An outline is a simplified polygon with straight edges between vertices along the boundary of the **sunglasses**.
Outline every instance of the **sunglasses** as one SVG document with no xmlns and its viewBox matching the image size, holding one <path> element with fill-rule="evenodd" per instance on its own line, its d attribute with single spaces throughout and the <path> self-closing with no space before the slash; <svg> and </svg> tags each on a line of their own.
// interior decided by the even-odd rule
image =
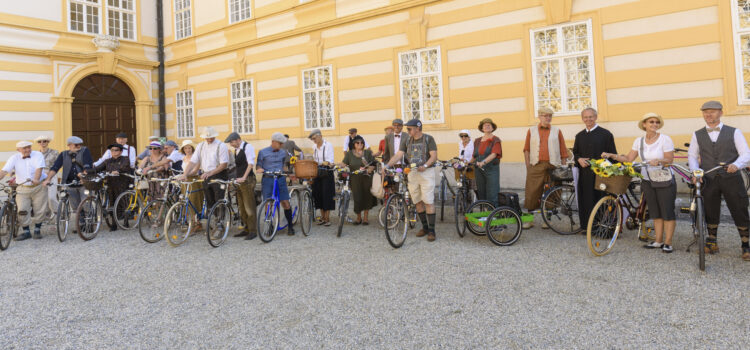
<svg viewBox="0 0 750 350">
<path fill-rule="evenodd" d="M 38 144 L 45 143 L 49 143 L 49 141 L 45 140 L 41 140 L 43 141 L 37 141 Z"/>
<path fill-rule="evenodd" d="M 461 138 L 467 138 L 470 136 L 468 135 L 460 135 Z"/>
<path fill-rule="evenodd" d="M 159 150 L 162 148 L 154 147 L 150 147 L 149 150 Z"/>
<path fill-rule="evenodd" d="M 74 147 L 78 147 L 78 148 L 82 147 L 82 144 L 74 144 Z"/>
</svg>

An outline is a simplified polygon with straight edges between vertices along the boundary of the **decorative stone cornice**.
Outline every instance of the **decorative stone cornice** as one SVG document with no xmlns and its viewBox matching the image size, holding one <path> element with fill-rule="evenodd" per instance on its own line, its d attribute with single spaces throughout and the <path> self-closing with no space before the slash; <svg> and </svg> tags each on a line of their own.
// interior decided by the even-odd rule
<svg viewBox="0 0 750 350">
<path fill-rule="evenodd" d="M 118 49 L 120 45 L 119 39 L 117 37 L 109 35 L 98 35 L 92 39 L 92 43 L 97 47 L 97 52 L 112 52 Z"/>
</svg>

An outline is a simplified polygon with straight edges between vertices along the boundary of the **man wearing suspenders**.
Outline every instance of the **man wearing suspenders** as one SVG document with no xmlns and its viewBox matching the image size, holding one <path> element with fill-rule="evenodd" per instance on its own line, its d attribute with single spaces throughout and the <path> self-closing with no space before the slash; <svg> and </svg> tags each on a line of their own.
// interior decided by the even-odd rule
<svg viewBox="0 0 750 350">
<path fill-rule="evenodd" d="M 225 143 L 227 143 L 234 148 L 234 153 L 238 186 L 237 194 L 238 208 L 244 228 L 245 229 L 234 237 L 240 237 L 245 236 L 247 240 L 252 240 L 257 236 L 256 231 L 256 209 L 255 192 L 256 180 L 254 171 L 255 159 L 254 147 L 248 143 L 242 140 L 238 133 L 233 132 L 225 139 Z"/>
</svg>

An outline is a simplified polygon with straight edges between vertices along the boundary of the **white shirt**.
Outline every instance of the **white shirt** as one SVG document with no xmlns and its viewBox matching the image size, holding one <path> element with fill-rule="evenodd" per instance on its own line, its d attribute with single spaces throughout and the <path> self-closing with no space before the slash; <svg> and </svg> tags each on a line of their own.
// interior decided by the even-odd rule
<svg viewBox="0 0 750 350">
<path fill-rule="evenodd" d="M 345 138 L 343 145 L 343 150 L 344 152 L 348 151 L 349 147 L 349 143 L 351 139 L 349 135 L 348 134 Z M 370 147 L 366 140 L 365 141 L 365 148 L 369 148 Z M 360 136 L 362 135 L 357 135 Z M 364 140 L 364 137 L 363 138 Z"/>
<path fill-rule="evenodd" d="M 744 137 L 744 136 L 739 129 L 735 128 L 734 139 L 734 143 L 739 156 L 733 164 L 738 168 L 741 168 L 747 165 L 750 160 L 750 150 Z M 700 168 L 699 160 L 700 151 L 695 131 L 692 135 L 688 152 L 688 158 L 690 170 L 695 170 Z M 719 131 L 712 131 L 707 133 L 712 142 L 716 142 L 720 133 L 721 128 L 723 127 L 723 122 L 718 124 Z M 702 169 L 706 171 L 710 169 Z M 706 128 L 710 128 L 707 125 Z"/>
<path fill-rule="evenodd" d="M 598 128 L 598 124 L 596 124 L 590 129 L 584 129 L 588 132 L 586 133 L 589 133 L 597 128 Z"/>
<path fill-rule="evenodd" d="M 172 153 L 167 156 L 168 160 L 173 163 L 175 163 L 182 160 L 184 156 L 178 150 L 174 150 Z"/>
<path fill-rule="evenodd" d="M 2 170 L 8 173 L 12 173 L 15 172 L 16 180 L 16 184 L 22 184 L 27 181 L 30 182 L 24 185 L 31 185 L 30 181 L 33 180 L 34 174 L 37 169 L 42 168 L 42 169 L 46 167 L 44 156 L 41 152 L 35 151 L 31 151 L 29 158 L 24 159 L 20 152 L 13 154 L 8 160 Z M 43 169 L 39 181 L 45 180 L 47 176 Z"/>
<path fill-rule="evenodd" d="M 135 168 L 136 156 L 136 152 L 135 148 L 126 144 L 127 145 L 123 145 L 123 148 L 121 156 L 128 157 L 130 161 L 131 168 Z M 98 166 L 111 157 L 111 153 L 109 149 L 107 149 L 100 159 L 95 162 L 93 166 Z"/>
<path fill-rule="evenodd" d="M 642 162 L 646 163 L 652 160 L 659 160 L 664 158 L 664 153 L 674 151 L 674 144 L 671 138 L 664 134 L 660 134 L 656 141 L 653 144 L 643 143 L 643 154 L 640 154 L 641 140 L 646 136 L 637 138 L 633 143 L 632 150 L 639 152 Z M 641 168 L 641 173 L 645 179 L 649 179 L 648 175 L 647 166 Z"/>
<path fill-rule="evenodd" d="M 475 143 L 470 140 L 468 144 L 464 147 L 463 142 L 459 142 L 459 159 L 461 159 L 467 161 L 467 162 L 471 160 L 474 152 L 474 144 Z"/>
<path fill-rule="evenodd" d="M 246 160 L 248 164 L 248 166 L 252 168 L 255 164 L 255 152 L 254 147 L 250 144 L 244 141 L 241 144 L 238 149 L 235 149 L 234 153 L 235 157 L 239 152 L 239 151 L 244 149 L 245 151 Z"/>
<path fill-rule="evenodd" d="M 314 144 L 314 152 L 313 157 L 315 161 L 319 164 L 323 164 L 325 162 L 333 163 L 334 161 L 333 146 L 328 142 L 324 140 L 320 147 L 317 146 L 317 144 Z"/>
<path fill-rule="evenodd" d="M 191 158 L 191 163 L 200 164 L 200 168 L 204 173 L 215 170 L 220 164 L 228 163 L 229 152 L 227 146 L 222 142 L 215 138 L 214 143 L 208 144 L 204 141 L 197 146 L 197 149 Z M 218 152 L 218 158 L 216 157 Z"/>
<path fill-rule="evenodd" d="M 400 146 L 402 139 L 404 139 L 409 136 L 404 136 L 403 137 L 401 133 L 396 133 L 394 132 L 393 144 L 394 156 L 400 150 Z M 401 164 L 402 162 L 400 161 L 395 164 Z M 473 148 L 473 143 L 472 145 L 472 150 Z"/>
</svg>

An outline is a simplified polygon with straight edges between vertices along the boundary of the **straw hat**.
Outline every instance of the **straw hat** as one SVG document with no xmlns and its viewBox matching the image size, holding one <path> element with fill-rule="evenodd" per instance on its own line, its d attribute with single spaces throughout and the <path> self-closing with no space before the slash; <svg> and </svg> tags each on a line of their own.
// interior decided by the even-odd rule
<svg viewBox="0 0 750 350">
<path fill-rule="evenodd" d="M 220 134 L 212 127 L 209 126 L 204 128 L 202 133 L 201 133 L 200 137 L 204 139 L 209 138 L 214 138 L 218 136 Z"/>
<path fill-rule="evenodd" d="M 484 118 L 486 119 L 481 120 L 478 126 L 478 130 L 481 132 L 483 132 L 483 130 L 482 129 L 484 124 L 489 123 L 491 124 L 493 128 L 493 132 L 497 129 L 497 125 L 489 118 Z"/>
<path fill-rule="evenodd" d="M 657 129 L 661 129 L 664 125 L 664 122 L 661 116 L 655 113 L 651 112 L 642 116 L 642 117 L 638 123 L 638 127 L 645 132 L 644 121 L 645 123 L 648 119 L 655 118 L 659 120 L 659 128 Z"/>
<path fill-rule="evenodd" d="M 184 147 L 189 146 L 193 147 L 193 150 L 195 147 L 192 140 L 188 139 L 185 140 L 184 139 L 180 146 L 180 152 L 184 153 L 183 150 Z"/>
<path fill-rule="evenodd" d="M 51 141 L 51 137 L 47 135 L 40 135 L 34 140 L 35 142 L 46 141 Z"/>
</svg>

